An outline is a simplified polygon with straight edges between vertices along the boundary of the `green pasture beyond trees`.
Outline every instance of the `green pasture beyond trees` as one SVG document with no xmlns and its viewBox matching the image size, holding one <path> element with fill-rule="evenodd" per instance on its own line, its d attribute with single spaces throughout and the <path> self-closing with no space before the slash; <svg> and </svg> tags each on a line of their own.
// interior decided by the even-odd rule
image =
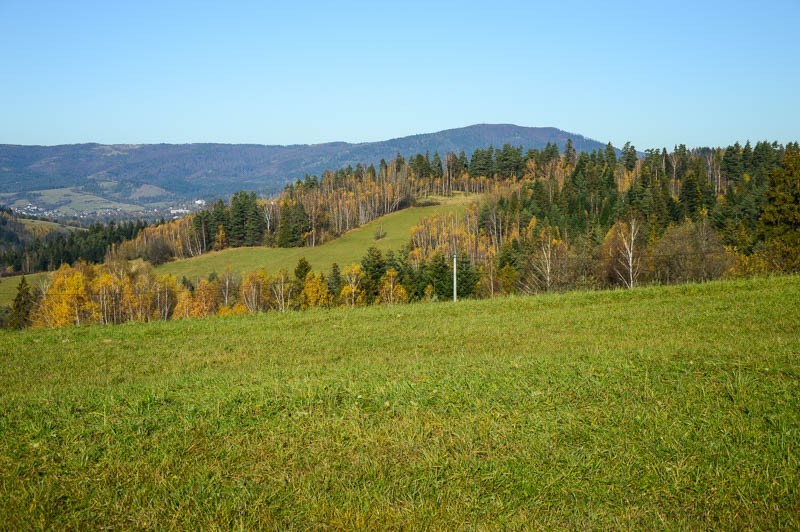
<svg viewBox="0 0 800 532">
<path fill-rule="evenodd" d="M 300 257 L 305 257 L 316 271 L 328 272 L 335 261 L 343 268 L 349 264 L 359 262 L 368 248 L 373 245 L 383 251 L 398 250 L 409 242 L 411 228 L 424 218 L 438 213 L 462 210 L 469 201 L 477 200 L 479 196 L 457 195 L 449 198 L 435 198 L 441 204 L 422 207 L 413 207 L 387 215 L 346 233 L 340 238 L 315 247 L 285 248 L 252 247 L 244 248 L 231 248 L 216 252 L 211 252 L 195 258 L 171 262 L 156 268 L 157 273 L 175 275 L 179 280 L 184 276 L 191 280 L 208 277 L 212 272 L 222 273 L 229 268 L 232 272 L 245 273 L 263 268 L 272 274 L 283 268 L 292 273 Z M 21 276 L 0 278 L 0 306 L 8 306 L 13 302 Z M 33 287 L 41 281 L 46 281 L 49 273 L 44 272 L 25 276 Z M 382 238 L 375 240 L 378 232 L 383 234 Z"/>
<path fill-rule="evenodd" d="M 231 248 L 216 252 L 211 252 L 194 258 L 170 262 L 155 269 L 158 273 L 175 275 L 179 280 L 184 276 L 191 280 L 207 277 L 212 272 L 221 273 L 229 268 L 232 272 L 245 273 L 263 268 L 269 273 L 274 273 L 283 268 L 292 273 L 300 258 L 305 257 L 315 271 L 329 272 L 333 263 L 338 263 L 343 268 L 350 264 L 359 262 L 368 248 L 373 245 L 384 252 L 391 250 L 396 251 L 410 242 L 410 229 L 424 218 L 442 212 L 461 210 L 470 201 L 477 201 L 478 197 L 460 194 L 449 198 L 435 198 L 439 205 L 407 208 L 387 215 L 346 233 L 340 238 L 315 247 L 279 248 L 256 247 L 240 248 Z M 382 238 L 376 239 L 378 233 L 382 233 Z"/>
<path fill-rule="evenodd" d="M 8 277 L 0 277 L 0 307 L 5 306 L 10 306 L 17 294 L 17 291 L 22 275 Z M 25 276 L 29 285 L 33 287 L 37 287 L 46 282 L 51 274 L 48 272 L 39 272 L 41 273 L 29 274 Z"/>
<path fill-rule="evenodd" d="M 347 310 L 343 309 L 139 324 L 0 333 L 0 521 L 7 528 L 405 528 L 463 529 L 475 527 L 745 529 L 797 529 L 800 522 L 800 276 L 694 285 Z"/>
</svg>

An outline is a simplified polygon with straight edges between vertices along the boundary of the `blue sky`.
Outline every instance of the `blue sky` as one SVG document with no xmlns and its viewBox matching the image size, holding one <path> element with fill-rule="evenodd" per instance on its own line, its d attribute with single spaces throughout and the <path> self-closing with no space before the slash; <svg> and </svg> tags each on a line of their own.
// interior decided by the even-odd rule
<svg viewBox="0 0 800 532">
<path fill-rule="evenodd" d="M 800 140 L 800 31 L 800 1 L 776 1 L 764 6 L 748 2 L 596 2 L 291 2 L 51 2 L 0 0 L 0 143 L 19 144 L 201 142 L 280 144 L 380 140 L 485 122 L 556 127 L 620 145 L 629 140 L 639 148 L 730 144 L 737 140 Z"/>
</svg>

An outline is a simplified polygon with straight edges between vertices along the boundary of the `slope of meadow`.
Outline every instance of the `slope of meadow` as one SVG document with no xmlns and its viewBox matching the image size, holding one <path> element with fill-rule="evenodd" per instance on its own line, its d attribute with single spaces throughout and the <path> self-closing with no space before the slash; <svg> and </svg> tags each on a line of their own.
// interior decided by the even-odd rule
<svg viewBox="0 0 800 532">
<path fill-rule="evenodd" d="M 14 276 L 0 278 L 0 306 L 10 306 L 17 294 L 17 291 L 22 275 L 16 275 Z M 41 273 L 29 274 L 25 276 L 29 285 L 38 287 L 43 283 L 47 283 L 50 275 L 50 272 L 39 272 Z"/>
<path fill-rule="evenodd" d="M 266 247 L 232 248 L 217 252 L 211 252 L 195 258 L 171 262 L 156 268 L 157 273 L 175 275 L 179 280 L 183 275 L 190 279 L 204 278 L 213 272 L 221 273 L 228 268 L 235 272 L 244 273 L 264 268 L 271 274 L 284 267 L 291 273 L 301 257 L 305 257 L 316 271 L 328 272 L 333 263 L 337 262 L 342 268 L 361 259 L 370 245 L 374 245 L 383 251 L 396 250 L 409 242 L 411 228 L 424 218 L 437 213 L 463 209 L 468 202 L 475 200 L 478 196 L 455 195 L 448 198 L 436 198 L 440 205 L 409 208 L 387 215 L 346 233 L 340 238 L 313 248 L 270 248 Z M 0 278 L 0 306 L 10 305 L 15 297 L 21 276 Z M 49 273 L 43 272 L 26 276 L 29 283 L 35 286 L 47 280 Z M 384 236 L 376 241 L 376 234 L 382 231 Z"/>
<path fill-rule="evenodd" d="M 800 277 L 505 299 L 167 322 L 0 333 L 0 521 L 8 528 L 414 528 L 725 528 L 788 529 L 800 527 Z"/>
<path fill-rule="evenodd" d="M 440 205 L 407 208 L 382 217 L 346 233 L 340 238 L 315 247 L 289 248 L 269 248 L 265 247 L 233 248 L 217 252 L 211 252 L 194 258 L 170 262 L 157 268 L 157 273 L 175 275 L 179 280 L 183 275 L 190 279 L 203 278 L 213 272 L 222 273 L 227 267 L 236 272 L 244 273 L 264 268 L 271 274 L 283 268 L 291 272 L 300 258 L 305 257 L 316 271 L 328 271 L 335 261 L 342 268 L 361 259 L 372 244 L 385 252 L 398 249 L 409 242 L 411 228 L 416 225 L 424 218 L 437 213 L 463 209 L 468 202 L 475 200 L 478 196 L 456 195 L 449 198 L 436 198 Z M 384 233 L 382 238 L 376 240 L 376 233 Z"/>
</svg>

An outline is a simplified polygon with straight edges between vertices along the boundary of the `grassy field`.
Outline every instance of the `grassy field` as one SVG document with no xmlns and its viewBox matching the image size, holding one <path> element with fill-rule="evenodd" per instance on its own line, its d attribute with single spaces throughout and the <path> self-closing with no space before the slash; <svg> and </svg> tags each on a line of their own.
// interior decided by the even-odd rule
<svg viewBox="0 0 800 532">
<path fill-rule="evenodd" d="M 72 232 L 81 231 L 85 231 L 85 228 L 70 226 L 54 222 L 43 220 L 37 220 L 25 218 L 20 218 L 19 220 L 30 233 L 40 238 L 50 233 L 57 232 L 68 234 Z"/>
<path fill-rule="evenodd" d="M 301 257 L 305 257 L 316 271 L 329 271 L 332 264 L 337 261 L 342 268 L 361 259 L 371 244 L 384 251 L 395 250 L 408 243 L 411 228 L 423 218 L 436 213 L 461 210 L 474 197 L 459 195 L 450 198 L 438 198 L 440 205 L 410 208 L 388 215 L 347 233 L 341 238 L 313 248 L 238 248 L 209 253 L 197 258 L 171 262 L 156 268 L 157 273 L 175 275 L 179 280 L 183 275 L 190 279 L 204 278 L 213 272 L 221 273 L 228 268 L 235 272 L 246 273 L 264 267 L 271 274 L 284 267 L 291 273 Z M 20 276 L 0 278 L 0 306 L 10 305 L 15 297 Z M 44 279 L 49 273 L 27 275 L 29 283 Z M 385 236 L 379 240 L 375 240 L 375 234 L 382 229 Z"/>
<path fill-rule="evenodd" d="M 15 275 L 17 276 L 5 277 L 0 278 L 0 306 L 6 306 L 11 305 L 17 293 L 17 288 L 21 279 L 21 275 Z M 51 274 L 48 272 L 44 272 L 40 273 L 30 274 L 26 275 L 26 279 L 31 287 L 37 287 L 42 281 L 46 281 Z"/>
<path fill-rule="evenodd" d="M 135 212 L 143 210 L 143 206 L 114 201 L 79 189 L 71 188 L 59 188 L 20 193 L 14 196 L 14 201 L 10 203 L 14 206 L 23 207 L 29 203 L 33 203 L 49 209 L 56 208 L 61 212 L 68 215 L 78 214 L 82 212 L 100 211 L 108 209 L 117 209 L 129 212 Z"/>
<path fill-rule="evenodd" d="M 800 277 L 493 300 L 313 312 L 0 334 L 0 522 L 3 528 L 423 528 L 453 530 L 468 528 L 540 528 L 798 529 L 800 515 Z"/>
<path fill-rule="evenodd" d="M 460 210 L 473 198 L 469 196 L 459 195 L 451 198 L 438 198 L 440 205 L 410 208 L 390 214 L 347 233 L 340 238 L 313 248 L 268 248 L 262 247 L 229 249 L 218 252 L 212 252 L 195 258 L 171 262 L 157 268 L 157 273 L 174 275 L 179 279 L 183 276 L 192 279 L 207 277 L 211 272 L 221 273 L 227 268 L 237 272 L 244 273 L 257 270 L 263 267 L 271 274 L 282 268 L 292 271 L 301 257 L 305 257 L 316 271 L 329 271 L 331 266 L 335 261 L 343 268 L 351 263 L 360 261 L 369 246 L 374 245 L 383 251 L 396 250 L 409 242 L 411 228 L 423 218 L 444 211 Z M 377 241 L 375 235 L 382 230 L 385 236 Z"/>
</svg>

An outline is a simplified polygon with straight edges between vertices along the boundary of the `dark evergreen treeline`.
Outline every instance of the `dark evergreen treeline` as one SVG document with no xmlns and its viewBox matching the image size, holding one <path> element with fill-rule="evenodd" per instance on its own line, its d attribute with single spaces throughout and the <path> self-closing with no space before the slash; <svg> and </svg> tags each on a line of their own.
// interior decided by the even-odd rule
<svg viewBox="0 0 800 532">
<path fill-rule="evenodd" d="M 769 174 L 780 168 L 785 148 L 776 143 L 760 142 L 752 148 L 749 142 L 743 146 L 736 144 L 725 149 L 704 149 L 689 150 L 682 144 L 669 154 L 666 150 L 646 150 L 643 157 L 637 158 L 633 147 L 626 145 L 620 159 L 610 146 L 604 151 L 576 154 L 565 153 L 561 161 L 561 175 L 548 166 L 549 158 L 540 152 L 527 159 L 536 163 L 530 168 L 534 175 L 509 199 L 499 199 L 495 205 L 484 205 L 480 225 L 491 231 L 495 209 L 508 220 L 512 220 L 517 228 L 526 227 L 533 217 L 545 225 L 558 227 L 562 235 L 571 238 L 586 234 L 598 243 L 618 219 L 634 211 L 646 223 L 646 235 L 653 241 L 661 236 L 668 227 L 686 220 L 698 221 L 702 217 L 708 217 L 724 243 L 749 254 L 760 239 L 758 228 L 760 215 L 768 199 Z M 796 142 L 786 148 L 796 149 Z"/>
<path fill-rule="evenodd" d="M 22 242 L 20 235 L 25 233 L 24 227 L 16 218 L 11 210 L 6 207 L 0 206 L 0 252 L 5 252 L 9 250 L 17 248 Z"/>
<path fill-rule="evenodd" d="M 9 273 L 14 272 L 29 273 L 56 269 L 63 264 L 72 264 L 80 260 L 92 263 L 101 263 L 113 245 L 135 238 L 148 224 L 142 221 L 117 223 L 112 221 L 107 224 L 94 223 L 84 230 L 76 230 L 68 233 L 53 231 L 42 237 L 36 237 L 28 241 L 17 240 L 17 245 L 8 248 L 0 256 L 0 265 Z"/>
</svg>

